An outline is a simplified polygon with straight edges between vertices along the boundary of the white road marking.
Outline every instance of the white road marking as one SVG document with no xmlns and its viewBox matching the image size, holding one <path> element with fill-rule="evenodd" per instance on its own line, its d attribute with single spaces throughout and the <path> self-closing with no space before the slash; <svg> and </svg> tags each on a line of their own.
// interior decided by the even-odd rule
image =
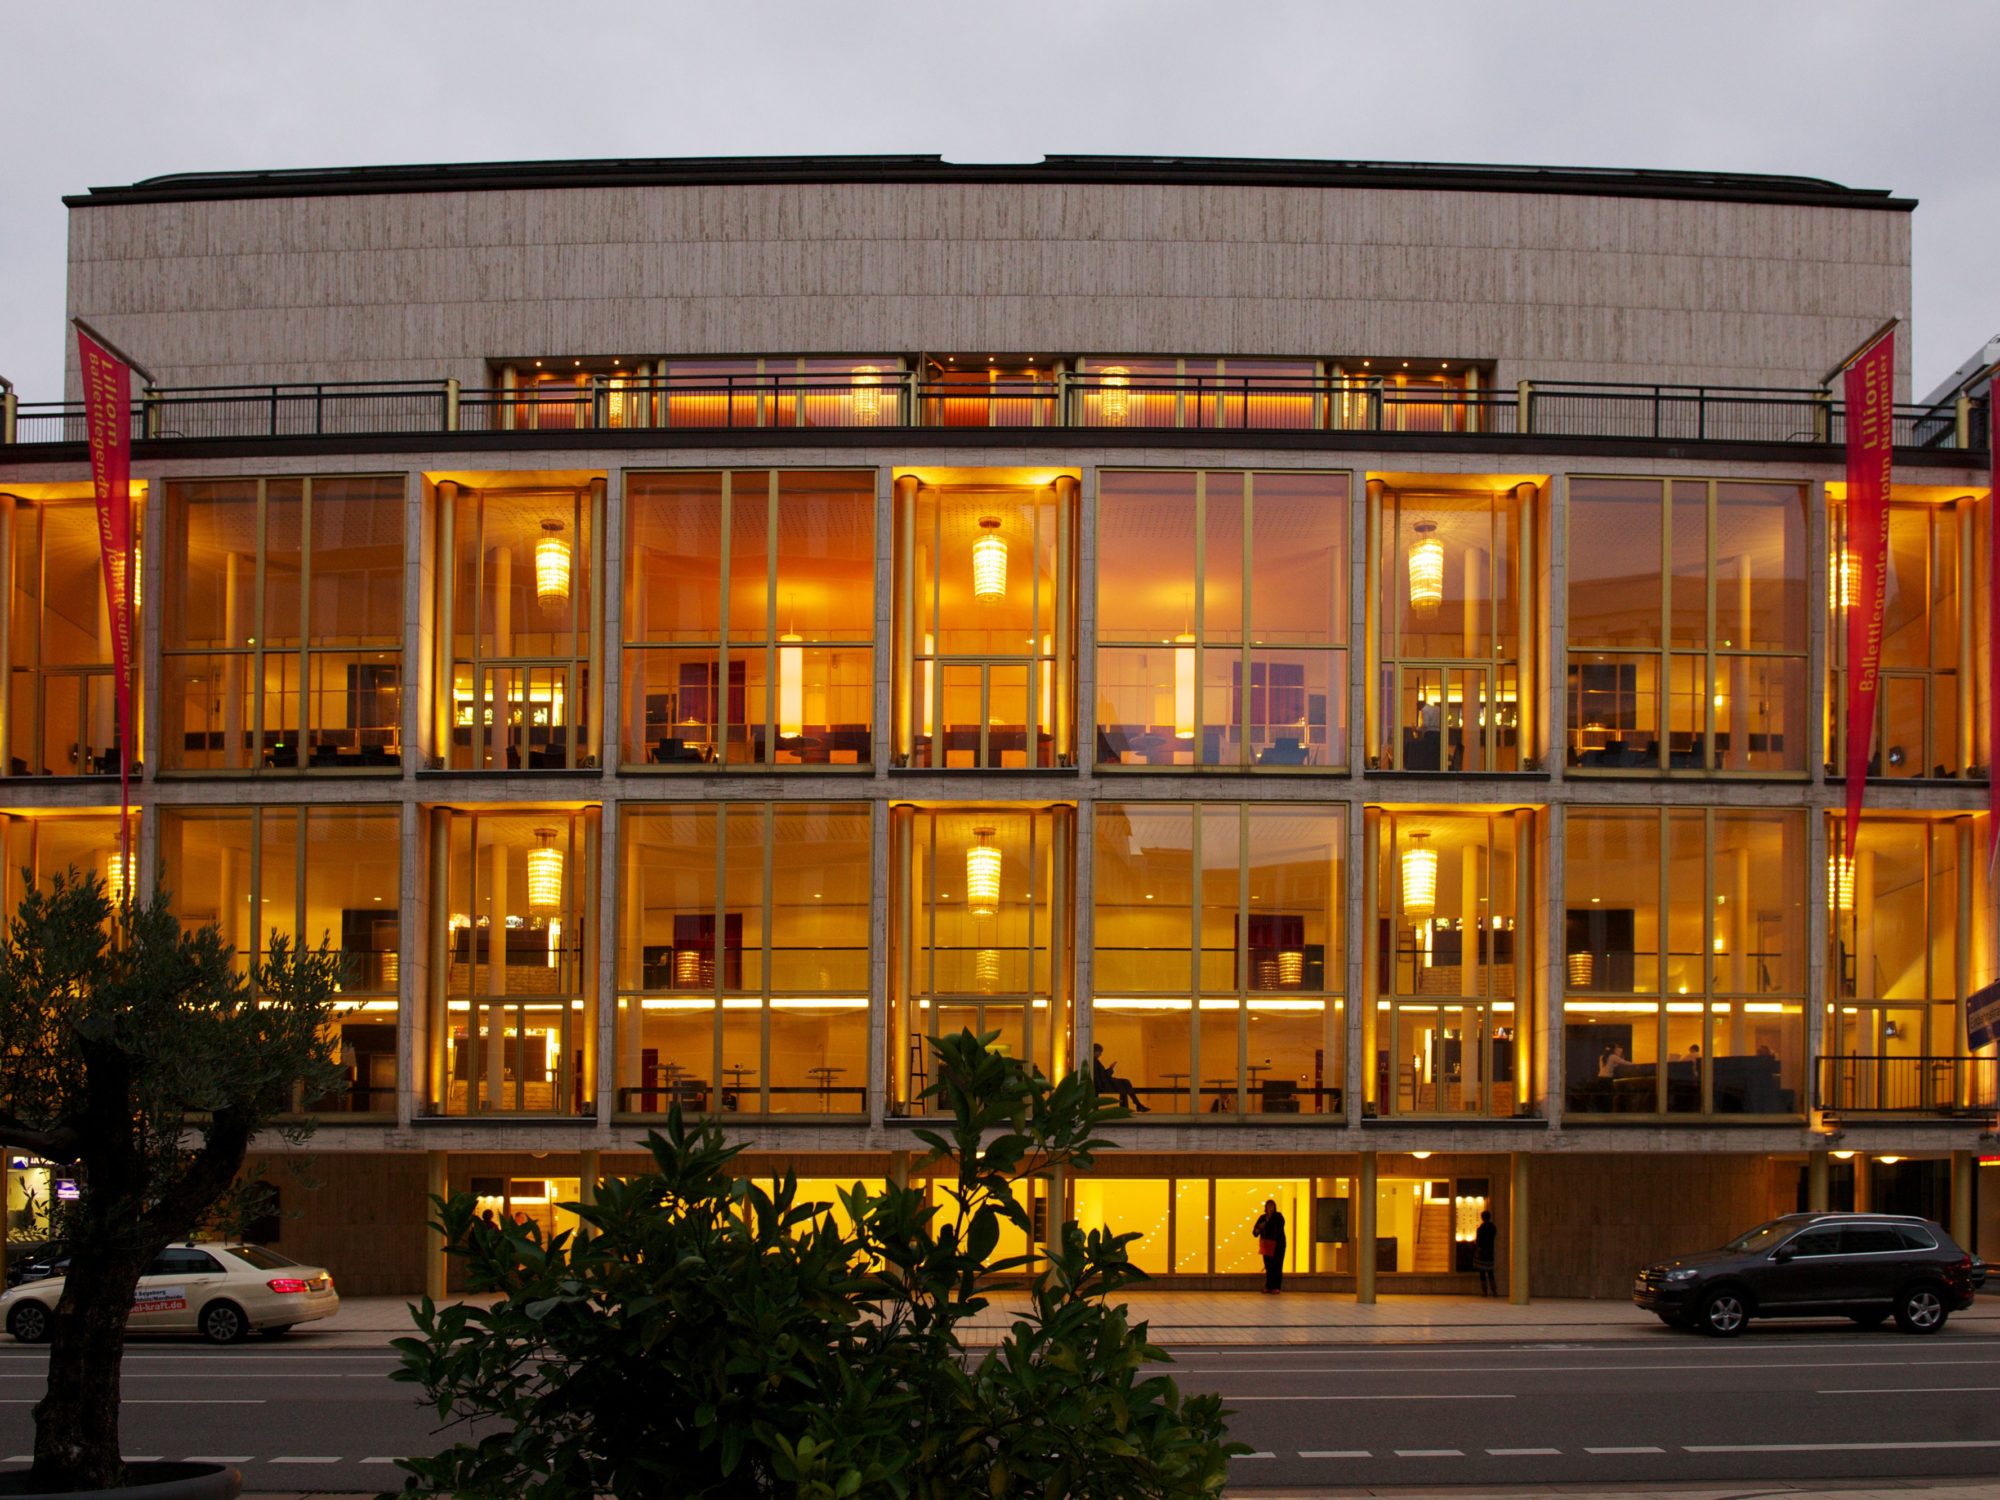
<svg viewBox="0 0 2000 1500">
<path fill-rule="evenodd" d="M 1583 1450 L 1588 1454 L 1601 1455 L 1660 1454 L 1664 1452 L 1663 1448 L 1656 1446 L 1639 1445 L 1635 1446 L 1611 1446 L 1587 1447 Z"/>
<path fill-rule="evenodd" d="M 1963 1386 L 1959 1387 L 1901 1387 L 1820 1389 L 1817 1394 L 1879 1394 L 1987 1392 L 2000 1391 L 2000 1386 Z"/>
<path fill-rule="evenodd" d="M 398 1462 L 396 1458 L 384 1457 L 369 1457 L 358 1460 L 361 1464 L 380 1465 L 392 1465 Z"/>
<path fill-rule="evenodd" d="M 272 1458 L 269 1463 L 277 1464 L 326 1465 L 341 1462 L 338 1456 L 280 1456 Z"/>
<path fill-rule="evenodd" d="M 191 1455 L 182 1461 L 193 1463 L 215 1463 L 236 1464 L 254 1462 L 253 1456 L 245 1455 Z"/>
<path fill-rule="evenodd" d="M 1443 1449 L 1418 1449 L 1408 1450 L 1398 1449 L 1394 1451 L 1397 1457 L 1464 1457 L 1463 1451 L 1453 1448 Z"/>
<path fill-rule="evenodd" d="M 1233 1456 L 1238 1459 L 1275 1459 L 1276 1453 L 1269 1451 L 1257 1451 Z"/>
<path fill-rule="evenodd" d="M 1552 1447 L 1523 1447 L 1521 1448 L 1489 1448 L 1484 1451 L 1490 1456 L 1559 1456 L 1562 1450 Z"/>
<path fill-rule="evenodd" d="M 1307 1459 L 1366 1459 L 1372 1456 L 1370 1450 L 1301 1450 L 1299 1457 Z"/>
<path fill-rule="evenodd" d="M 1688 1445 L 1682 1450 L 1691 1453 L 1790 1453 L 1991 1449 L 2000 1448 L 2000 1439 L 1989 1440 L 1890 1441 L 1835 1443 L 1753 1444 L 1723 1445 Z"/>
<path fill-rule="evenodd" d="M 121 1461 L 125 1463 L 155 1463 L 163 1461 L 163 1455 L 121 1455 Z"/>
<path fill-rule="evenodd" d="M 1377 1402 L 1406 1401 L 1500 1401 L 1518 1399 L 1514 1393 L 1433 1394 L 1429 1393 L 1392 1394 L 1326 1394 L 1238 1395 L 1220 1393 L 1223 1400 L 1229 1402 Z"/>
</svg>

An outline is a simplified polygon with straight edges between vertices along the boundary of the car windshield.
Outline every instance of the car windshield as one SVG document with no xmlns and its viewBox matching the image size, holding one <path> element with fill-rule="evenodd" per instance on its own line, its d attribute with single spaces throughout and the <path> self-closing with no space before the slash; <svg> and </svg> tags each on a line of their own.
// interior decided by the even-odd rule
<svg viewBox="0 0 2000 1500">
<path fill-rule="evenodd" d="M 1723 1248 L 1730 1251 L 1755 1252 L 1771 1248 L 1799 1228 L 1797 1221 L 1783 1220 L 1773 1220 L 1748 1231 L 1727 1242 Z"/>
<path fill-rule="evenodd" d="M 258 1270 L 276 1270 L 301 1264 L 271 1250 L 260 1246 L 246 1245 L 227 1246 L 230 1254 L 242 1260 Z"/>
</svg>

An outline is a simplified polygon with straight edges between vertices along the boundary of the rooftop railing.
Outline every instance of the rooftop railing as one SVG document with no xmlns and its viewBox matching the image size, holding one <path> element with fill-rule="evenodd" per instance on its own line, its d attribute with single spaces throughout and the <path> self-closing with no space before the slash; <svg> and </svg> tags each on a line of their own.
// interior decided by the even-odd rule
<svg viewBox="0 0 2000 1500">
<path fill-rule="evenodd" d="M 1477 391 L 1394 385 L 1345 377 L 1131 376 L 1103 372 L 968 380 L 885 371 L 742 374 L 644 379 L 598 378 L 576 386 L 462 389 L 456 381 L 330 382 L 147 390 L 132 406 L 134 439 L 228 439 L 641 429 L 684 433 L 778 429 L 1035 428 L 1525 436 L 1685 443 L 1836 444 L 1844 439 L 1844 408 L 1823 390 L 1565 381 Z M 1986 400 L 1962 397 L 1950 405 L 1895 408 L 1895 444 L 1901 449 L 1986 452 Z M 7 391 L 0 413 L 0 445 L 22 448 L 85 441 L 81 404 L 18 401 Z"/>
</svg>

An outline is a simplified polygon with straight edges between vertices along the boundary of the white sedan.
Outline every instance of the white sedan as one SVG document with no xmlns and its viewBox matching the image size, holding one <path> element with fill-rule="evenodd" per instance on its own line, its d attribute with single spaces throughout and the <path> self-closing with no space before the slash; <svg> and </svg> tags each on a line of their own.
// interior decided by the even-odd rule
<svg viewBox="0 0 2000 1500">
<path fill-rule="evenodd" d="M 274 1337 L 298 1324 L 331 1316 L 339 1310 L 339 1299 L 327 1270 L 302 1265 L 261 1246 L 238 1243 L 199 1243 L 191 1241 L 165 1249 L 138 1283 L 127 1333 L 198 1333 L 214 1344 L 238 1343 L 253 1330 Z M 59 1273 L 6 1291 L 0 1300 L 6 1330 L 21 1343 L 43 1342 L 50 1336 L 64 1281 Z"/>
</svg>

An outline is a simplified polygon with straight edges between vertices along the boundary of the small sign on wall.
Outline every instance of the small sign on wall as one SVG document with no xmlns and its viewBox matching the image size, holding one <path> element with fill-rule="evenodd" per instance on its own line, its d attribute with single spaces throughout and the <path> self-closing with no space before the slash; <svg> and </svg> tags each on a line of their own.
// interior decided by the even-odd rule
<svg viewBox="0 0 2000 1500">
<path fill-rule="evenodd" d="M 1315 1243 L 1328 1244 L 1344 1244 L 1350 1241 L 1350 1200 L 1345 1197 L 1316 1197 L 1313 1204 L 1313 1238 Z"/>
</svg>

